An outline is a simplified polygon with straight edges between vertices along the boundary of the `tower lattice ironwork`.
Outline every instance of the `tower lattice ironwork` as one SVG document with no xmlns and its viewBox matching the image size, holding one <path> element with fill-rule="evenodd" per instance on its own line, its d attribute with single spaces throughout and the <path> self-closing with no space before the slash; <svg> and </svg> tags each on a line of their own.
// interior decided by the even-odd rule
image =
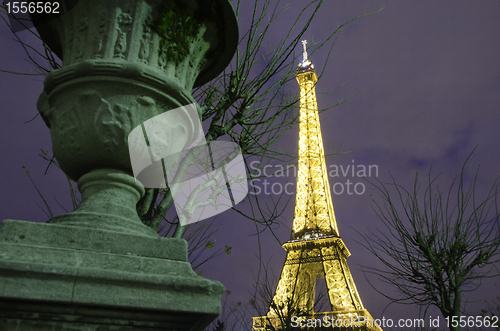
<svg viewBox="0 0 500 331">
<path fill-rule="evenodd" d="M 253 331 L 287 329 L 297 324 L 311 328 L 307 323 L 314 323 L 313 329 L 329 328 L 342 329 L 352 327 L 357 330 L 382 330 L 375 325 L 373 318 L 363 306 L 346 261 L 350 253 L 339 234 L 331 197 L 322 139 L 315 89 L 317 78 L 313 65 L 308 59 L 306 48 L 306 41 L 302 41 L 304 48 L 303 61 L 298 65 L 296 77 L 300 88 L 300 113 L 298 167 L 295 210 L 292 231 L 290 240 L 283 245 L 287 255 L 278 285 L 266 316 L 254 317 Z M 316 279 L 325 278 L 331 312 L 315 312 Z"/>
</svg>

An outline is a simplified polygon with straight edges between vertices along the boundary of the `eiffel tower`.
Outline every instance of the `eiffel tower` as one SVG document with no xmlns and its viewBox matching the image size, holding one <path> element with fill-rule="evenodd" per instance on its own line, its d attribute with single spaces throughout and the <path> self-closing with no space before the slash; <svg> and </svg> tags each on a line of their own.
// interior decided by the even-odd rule
<svg viewBox="0 0 500 331">
<path fill-rule="evenodd" d="M 323 147 L 315 90 L 317 79 L 313 64 L 308 60 L 306 45 L 307 41 L 303 40 L 303 61 L 298 65 L 296 77 L 300 87 L 300 110 L 298 172 L 295 210 L 291 239 L 283 245 L 287 255 L 277 287 L 267 315 L 253 318 L 253 331 L 292 329 L 289 326 L 306 327 L 310 330 L 330 329 L 343 330 L 381 330 L 363 305 L 353 280 L 346 260 L 350 253 L 339 234 L 331 197 Z M 316 280 L 325 278 L 331 312 L 314 312 Z"/>
</svg>

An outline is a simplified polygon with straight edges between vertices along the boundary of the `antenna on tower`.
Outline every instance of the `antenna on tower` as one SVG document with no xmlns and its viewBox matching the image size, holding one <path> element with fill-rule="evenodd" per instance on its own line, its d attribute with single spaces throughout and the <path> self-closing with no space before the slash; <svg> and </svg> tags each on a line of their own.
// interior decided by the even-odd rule
<svg viewBox="0 0 500 331">
<path fill-rule="evenodd" d="M 306 48 L 307 40 L 303 40 L 301 41 L 303 45 L 303 62 L 301 63 L 305 64 L 308 60 L 308 56 Z"/>
<path fill-rule="evenodd" d="M 303 48 L 303 60 L 299 65 L 302 69 L 313 68 L 314 68 L 310 61 L 308 60 L 307 47 L 306 49 L 307 41 L 308 40 L 302 40 Z"/>
</svg>

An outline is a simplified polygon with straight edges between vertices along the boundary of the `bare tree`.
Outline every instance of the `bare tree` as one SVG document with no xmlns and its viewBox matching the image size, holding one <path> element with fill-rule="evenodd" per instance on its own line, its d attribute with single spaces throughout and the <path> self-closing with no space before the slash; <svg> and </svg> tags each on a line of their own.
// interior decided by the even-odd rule
<svg viewBox="0 0 500 331">
<path fill-rule="evenodd" d="M 437 182 L 438 177 L 432 177 L 430 169 L 426 183 L 422 189 L 417 172 L 412 190 L 407 190 L 392 177 L 392 183 L 386 184 L 381 182 L 373 183 L 381 193 L 382 203 L 375 202 L 377 215 L 387 230 L 365 236 L 363 245 L 385 265 L 386 269 L 380 269 L 364 267 L 364 271 L 374 274 L 386 283 L 397 289 L 398 295 L 393 296 L 382 290 L 377 291 L 394 302 L 419 305 L 426 311 L 432 304 L 440 310 L 451 330 L 458 330 L 470 324 L 463 314 L 464 293 L 478 288 L 483 278 L 498 276 L 498 270 L 495 264 L 499 261 L 500 229 L 500 212 L 498 206 L 499 191 L 498 179 L 493 182 L 490 190 L 481 197 L 476 188 L 479 166 L 472 174 L 468 164 L 472 152 L 462 166 L 460 173 L 454 179 L 447 189 L 441 189 Z M 388 186 L 393 186 L 395 195 L 389 192 Z"/>
<path fill-rule="evenodd" d="M 227 304 L 227 299 L 231 292 L 226 290 L 226 296 L 223 302 L 223 308 L 221 313 L 218 318 L 211 323 L 207 330 L 213 331 L 250 330 L 253 326 L 253 317 L 257 316 L 263 327 L 255 329 L 268 331 L 275 330 L 292 330 L 296 329 L 293 322 L 303 318 L 307 319 L 313 317 L 314 311 L 331 311 L 326 283 L 316 287 L 315 295 L 315 299 L 313 311 L 309 311 L 299 308 L 299 303 L 302 297 L 303 292 L 310 290 L 309 284 L 294 284 L 292 291 L 293 295 L 289 297 L 287 301 L 278 303 L 274 299 L 276 285 L 279 279 L 269 274 L 269 269 L 268 265 L 262 265 L 263 272 L 255 276 L 255 293 L 252 293 L 252 299 L 246 303 L 239 302 L 229 307 Z M 319 315 L 314 318 L 322 318 L 324 315 Z M 316 328 L 317 331 L 322 328 Z M 273 312 L 268 315 L 271 310 Z"/>
<path fill-rule="evenodd" d="M 283 301 L 279 301 L 275 300 L 276 284 L 278 280 L 277 277 L 271 277 L 268 272 L 269 267 L 265 266 L 263 274 L 263 279 L 256 283 L 256 294 L 252 300 L 251 305 L 258 317 L 262 326 L 261 330 L 271 331 L 278 330 L 282 331 L 287 330 L 295 330 L 300 319 L 322 318 L 314 312 L 330 311 L 332 310 L 325 282 L 319 283 L 318 287 L 311 288 L 312 284 L 299 282 L 297 277 L 292 287 L 292 294 Z M 314 291 L 314 305 L 308 310 L 305 306 L 301 304 L 301 300 L 308 295 L 310 291 Z"/>
</svg>

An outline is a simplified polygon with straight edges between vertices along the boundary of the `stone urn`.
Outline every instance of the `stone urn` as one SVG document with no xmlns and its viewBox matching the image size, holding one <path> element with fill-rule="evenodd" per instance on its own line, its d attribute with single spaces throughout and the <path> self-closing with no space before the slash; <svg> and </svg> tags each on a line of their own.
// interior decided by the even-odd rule
<svg viewBox="0 0 500 331">
<path fill-rule="evenodd" d="M 120 212 L 125 200 L 105 201 L 106 206 L 98 206 L 103 200 L 92 183 L 101 178 L 109 182 L 118 181 L 120 189 L 129 176 L 119 172 L 132 173 L 127 137 L 132 130 L 149 119 L 167 111 L 195 103 L 191 93 L 193 86 L 199 86 L 214 78 L 227 66 L 233 55 L 238 41 L 237 24 L 230 1 L 169 1 L 165 0 L 147 1 L 123 0 L 117 1 L 81 0 L 68 11 L 64 11 L 65 4 L 72 1 L 63 2 L 60 15 L 37 15 L 32 19 L 43 40 L 63 61 L 63 68 L 48 74 L 37 106 L 51 133 L 54 154 L 61 168 L 67 175 L 96 196 L 92 198 L 83 190 L 84 202 L 76 213 L 59 217 L 49 221 L 92 226 L 83 213 L 96 211 L 102 214 L 112 204 L 118 204 L 105 220 L 100 220 L 98 227 L 133 232 L 152 233 L 150 229 L 142 226 L 129 211 Z M 176 111 L 177 117 L 165 126 L 164 131 L 171 134 L 171 140 L 164 142 L 167 154 L 175 154 L 187 146 L 198 134 L 199 128 L 188 113 Z M 135 211 L 135 203 L 127 203 L 137 198 L 133 184 L 126 204 Z M 113 178 L 122 178 L 110 181 L 106 173 L 113 173 Z"/>
<path fill-rule="evenodd" d="M 82 203 L 74 212 L 54 217 L 46 223 L 5 220 L 0 229 L 0 329 L 33 330 L 201 330 L 220 312 L 220 297 L 224 289 L 220 283 L 203 279 L 195 274 L 187 261 L 187 242 L 176 238 L 159 238 L 155 231 L 141 223 L 135 209 L 137 202 L 144 194 L 144 187 L 133 177 L 127 138 L 132 130 L 155 116 L 196 103 L 191 94 L 192 88 L 204 84 L 217 76 L 232 60 L 238 41 L 238 29 L 235 15 L 229 0 L 62 0 L 57 13 L 32 15 L 33 22 L 42 39 L 63 62 L 63 67 L 47 75 L 37 106 L 42 117 L 49 128 L 53 144 L 53 152 L 61 168 L 71 179 L 75 180 L 82 195 Z M 179 152 L 199 136 L 200 127 L 187 110 L 178 112 L 164 127 L 167 139 L 163 142 L 170 155 Z"/>
</svg>

